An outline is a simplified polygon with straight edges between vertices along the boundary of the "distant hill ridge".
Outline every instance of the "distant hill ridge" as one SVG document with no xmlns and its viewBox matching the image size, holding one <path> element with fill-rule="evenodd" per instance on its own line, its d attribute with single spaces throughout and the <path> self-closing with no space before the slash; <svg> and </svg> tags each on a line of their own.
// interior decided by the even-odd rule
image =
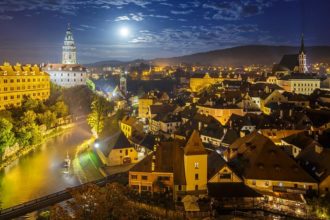
<svg viewBox="0 0 330 220">
<path fill-rule="evenodd" d="M 160 58 L 149 60 L 136 60 L 127 62 L 117 61 L 103 61 L 88 65 L 95 66 L 125 65 L 142 62 L 147 63 L 151 61 L 153 64 L 162 65 L 176 65 L 181 63 L 192 64 L 210 65 L 235 66 L 249 65 L 254 64 L 271 65 L 275 63 L 278 63 L 284 54 L 297 54 L 300 47 L 286 46 L 251 45 L 247 45 L 245 46 L 241 46 L 230 48 L 198 53 L 188 55 L 169 58 Z M 322 62 L 330 63 L 330 46 L 312 46 L 306 47 L 307 59 L 307 63 Z"/>
</svg>

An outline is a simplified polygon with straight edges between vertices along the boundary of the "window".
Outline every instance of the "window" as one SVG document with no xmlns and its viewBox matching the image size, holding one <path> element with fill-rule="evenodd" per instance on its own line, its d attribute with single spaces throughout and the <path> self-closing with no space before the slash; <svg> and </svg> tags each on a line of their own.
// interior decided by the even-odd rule
<svg viewBox="0 0 330 220">
<path fill-rule="evenodd" d="M 220 175 L 220 179 L 231 179 L 231 174 L 229 173 L 221 173 Z"/>
<path fill-rule="evenodd" d="M 256 180 L 252 180 L 252 185 L 256 185 Z"/>
<path fill-rule="evenodd" d="M 131 179 L 137 179 L 137 175 L 131 175 Z"/>
<path fill-rule="evenodd" d="M 148 176 L 142 176 L 141 179 L 144 180 L 148 180 Z"/>
<path fill-rule="evenodd" d="M 160 176 L 157 178 L 161 181 L 169 181 L 170 179 L 170 177 L 168 176 Z"/>
<path fill-rule="evenodd" d="M 12 79 L 11 78 L 10 83 L 14 83 L 14 80 Z"/>
<path fill-rule="evenodd" d="M 139 185 L 131 185 L 131 187 L 133 190 L 137 190 L 138 192 L 139 188 Z"/>
<path fill-rule="evenodd" d="M 199 179 L 199 175 L 197 174 L 195 174 L 195 180 L 198 180 Z"/>
<path fill-rule="evenodd" d="M 199 162 L 195 162 L 194 165 L 195 169 L 198 169 L 199 167 Z"/>
<path fill-rule="evenodd" d="M 198 185 L 195 185 L 195 189 L 197 192 L 198 188 Z"/>
<path fill-rule="evenodd" d="M 148 187 L 146 186 L 141 186 L 141 191 L 148 191 Z"/>
<path fill-rule="evenodd" d="M 182 186 L 180 185 L 178 185 L 178 190 L 181 191 L 182 190 Z"/>
</svg>

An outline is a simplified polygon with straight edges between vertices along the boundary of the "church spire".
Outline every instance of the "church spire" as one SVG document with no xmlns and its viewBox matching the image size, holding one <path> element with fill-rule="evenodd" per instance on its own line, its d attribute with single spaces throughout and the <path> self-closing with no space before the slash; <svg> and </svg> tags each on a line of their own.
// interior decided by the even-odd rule
<svg viewBox="0 0 330 220">
<path fill-rule="evenodd" d="M 304 40 L 304 36 L 302 33 L 301 40 L 301 44 L 299 53 L 301 54 L 302 53 L 306 54 L 305 53 Z"/>
<path fill-rule="evenodd" d="M 301 41 L 301 45 L 300 50 L 298 55 L 299 67 L 299 72 L 302 73 L 306 73 L 308 71 L 307 67 L 306 54 L 304 44 L 304 37 L 302 33 Z"/>
</svg>

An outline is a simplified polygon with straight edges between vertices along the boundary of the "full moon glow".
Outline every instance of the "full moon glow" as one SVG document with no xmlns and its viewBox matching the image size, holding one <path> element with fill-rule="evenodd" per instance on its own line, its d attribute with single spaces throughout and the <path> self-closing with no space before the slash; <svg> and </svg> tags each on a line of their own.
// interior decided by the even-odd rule
<svg viewBox="0 0 330 220">
<path fill-rule="evenodd" d="M 128 28 L 126 27 L 122 27 L 119 31 L 120 36 L 125 37 L 127 37 L 128 36 L 130 32 Z"/>
</svg>

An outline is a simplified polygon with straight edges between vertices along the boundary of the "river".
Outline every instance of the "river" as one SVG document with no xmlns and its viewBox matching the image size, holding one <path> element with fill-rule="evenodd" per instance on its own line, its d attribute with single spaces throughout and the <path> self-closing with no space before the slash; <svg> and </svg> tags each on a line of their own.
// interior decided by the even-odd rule
<svg viewBox="0 0 330 220">
<path fill-rule="evenodd" d="M 63 134 L 48 140 L 39 148 L 35 151 L 21 158 L 5 169 L 0 174 L 0 200 L 2 203 L 2 208 L 6 208 L 15 205 L 49 194 L 74 186 L 79 184 L 79 183 L 71 168 L 70 173 L 63 173 L 63 163 L 68 152 L 71 159 L 75 156 L 76 147 L 91 136 L 88 125 L 85 123 L 80 123 Z"/>
</svg>

